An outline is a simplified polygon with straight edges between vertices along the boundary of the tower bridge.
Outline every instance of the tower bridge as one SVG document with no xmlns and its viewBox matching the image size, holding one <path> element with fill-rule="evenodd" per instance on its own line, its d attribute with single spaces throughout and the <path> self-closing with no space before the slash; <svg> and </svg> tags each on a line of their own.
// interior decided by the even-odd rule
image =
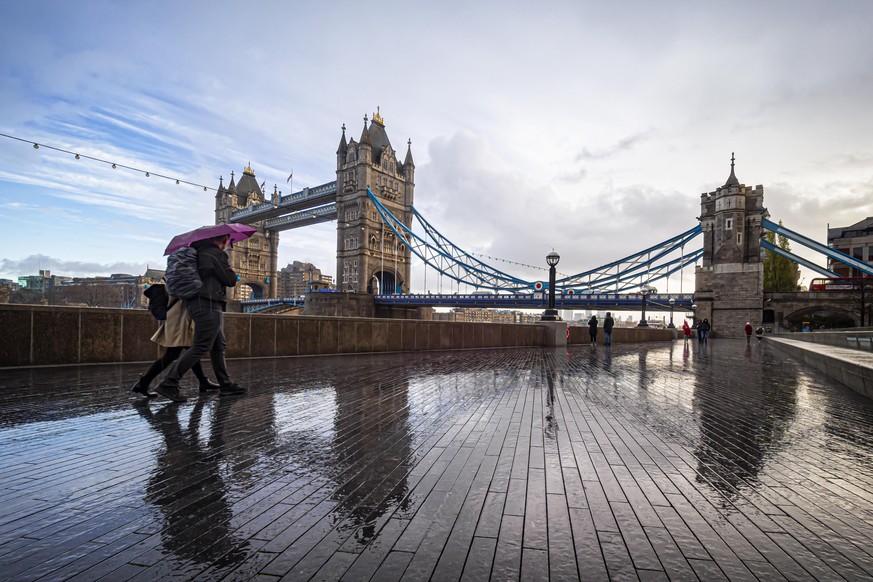
<svg viewBox="0 0 873 582">
<path fill-rule="evenodd" d="M 276 185 L 268 200 L 249 163 L 238 183 L 233 173 L 227 188 L 222 179 L 216 193 L 215 223 L 232 222 L 254 225 L 259 232 L 230 251 L 230 262 L 241 278 L 232 298 L 241 301 L 256 300 L 248 305 L 254 310 L 277 299 L 278 242 L 281 231 L 337 220 L 336 290 L 344 293 L 330 297 L 335 302 L 362 295 L 373 305 L 414 308 L 422 306 L 457 306 L 537 308 L 543 303 L 542 282 L 525 280 L 491 266 L 454 244 L 418 213 L 413 204 L 415 169 L 410 140 L 402 163 L 390 141 L 380 112 L 365 118 L 359 139 L 347 138 L 344 124 L 336 154 L 336 179 L 282 196 Z M 816 304 L 845 312 L 854 322 L 861 320 L 851 297 L 780 296 L 763 296 L 763 249 L 768 249 L 823 274 L 834 272 L 774 246 L 762 238 L 766 230 L 776 232 L 833 260 L 843 262 L 865 275 L 873 276 L 872 266 L 771 222 L 764 201 L 764 186 L 749 187 L 738 180 L 732 155 L 730 174 L 724 185 L 711 192 L 701 194 L 699 224 L 667 240 L 616 261 L 555 281 L 559 308 L 639 309 L 645 300 L 640 292 L 686 267 L 695 267 L 695 291 L 693 296 L 674 296 L 674 308 L 696 308 L 697 320 L 708 319 L 716 333 L 739 335 L 746 321 L 779 324 Z M 467 295 L 410 294 L 411 266 L 413 254 L 427 267 L 452 281 L 486 292 Z M 699 236 L 703 239 L 700 246 L 690 244 Z"/>
</svg>

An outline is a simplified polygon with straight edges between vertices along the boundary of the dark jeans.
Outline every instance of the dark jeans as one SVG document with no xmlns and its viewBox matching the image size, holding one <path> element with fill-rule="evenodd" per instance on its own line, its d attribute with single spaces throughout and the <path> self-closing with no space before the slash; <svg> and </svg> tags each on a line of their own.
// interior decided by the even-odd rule
<svg viewBox="0 0 873 582">
<path fill-rule="evenodd" d="M 177 359 L 184 349 L 180 346 L 178 347 L 171 347 L 167 348 L 161 357 L 154 361 L 147 371 L 142 376 L 140 381 L 147 386 L 165 369 L 173 363 Z M 204 372 L 200 360 L 191 365 L 191 370 L 201 383 L 206 383 L 208 379 Z"/>
<path fill-rule="evenodd" d="M 221 303 L 200 299 L 195 299 L 187 302 L 187 309 L 194 323 L 194 337 L 192 345 L 176 362 L 161 384 L 178 387 L 181 377 L 209 352 L 211 364 L 218 383 L 224 385 L 232 383 L 227 371 L 225 360 L 226 341 L 223 332 L 223 313 Z"/>
<path fill-rule="evenodd" d="M 605 345 L 611 345 L 612 336 L 612 332 L 610 330 L 609 332 L 605 331 L 604 332 Z"/>
</svg>

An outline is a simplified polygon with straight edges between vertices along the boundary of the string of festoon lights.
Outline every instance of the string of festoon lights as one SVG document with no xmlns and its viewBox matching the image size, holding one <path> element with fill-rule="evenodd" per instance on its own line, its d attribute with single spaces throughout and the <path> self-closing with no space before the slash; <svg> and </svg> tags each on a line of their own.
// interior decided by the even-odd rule
<svg viewBox="0 0 873 582">
<path fill-rule="evenodd" d="M 549 268 L 540 266 L 536 266 L 500 258 L 484 254 L 472 252 L 469 252 L 470 255 L 491 260 L 533 269 L 548 271 Z M 563 277 L 569 277 L 569 275 L 559 272 L 555 273 Z"/>
<path fill-rule="evenodd" d="M 216 188 L 204 185 L 180 178 L 169 176 L 151 171 L 88 155 L 31 140 L 25 139 L 4 133 L 0 133 L 0 137 L 29 144 L 36 150 L 43 148 L 71 155 L 77 160 L 84 159 L 102 163 L 108 165 L 113 169 L 119 168 L 129 170 L 143 174 L 146 177 L 155 177 L 173 181 L 178 185 L 184 184 L 201 188 L 205 191 L 212 190 L 217 192 Z"/>
</svg>

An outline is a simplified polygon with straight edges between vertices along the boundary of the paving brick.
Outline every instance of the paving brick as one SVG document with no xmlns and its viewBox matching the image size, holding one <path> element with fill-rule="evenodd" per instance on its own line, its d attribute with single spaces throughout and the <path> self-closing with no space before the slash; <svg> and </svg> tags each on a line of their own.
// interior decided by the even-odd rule
<svg viewBox="0 0 873 582">
<path fill-rule="evenodd" d="M 708 345 L 657 344 L 551 350 L 535 348 L 230 361 L 230 374 L 250 392 L 234 399 L 199 393 L 189 380 L 187 404 L 135 401 L 128 390 L 144 366 L 112 365 L 4 370 L 0 381 L 0 572 L 13 579 L 366 580 L 370 579 L 733 580 L 865 579 L 873 576 L 873 507 L 870 453 L 873 448 L 873 403 L 765 343 L 747 349 L 743 340 L 711 340 Z"/>
</svg>

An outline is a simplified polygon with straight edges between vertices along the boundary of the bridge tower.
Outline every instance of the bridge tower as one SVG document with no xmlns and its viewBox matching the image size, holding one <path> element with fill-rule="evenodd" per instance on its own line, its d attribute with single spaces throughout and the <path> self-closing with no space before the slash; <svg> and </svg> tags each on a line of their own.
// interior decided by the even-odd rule
<svg viewBox="0 0 873 582">
<path fill-rule="evenodd" d="M 367 195 L 367 186 L 378 197 L 382 204 L 407 226 L 411 227 L 414 184 L 414 164 L 409 140 L 404 163 L 399 161 L 386 133 L 384 121 L 377 108 L 368 126 L 368 117 L 364 116 L 364 126 L 359 140 L 350 139 L 347 143 L 344 124 L 337 154 L 337 186 L 336 197 L 337 219 L 337 290 L 361 293 L 385 293 L 408 292 L 410 288 L 411 264 L 411 250 L 399 241 L 384 223 Z"/>
<path fill-rule="evenodd" d="M 251 238 L 236 243 L 229 253 L 230 264 L 240 277 L 237 285 L 228 291 L 228 299 L 240 301 L 253 299 L 277 297 L 277 273 L 279 232 L 265 229 L 263 221 L 250 224 L 259 230 Z M 237 184 L 232 171 L 230 184 L 225 188 L 222 178 L 216 193 L 215 224 L 229 223 L 231 215 L 234 211 L 265 202 L 265 196 L 256 179 L 250 163 L 244 170 L 241 178 Z M 279 194 L 274 192 L 273 199 Z"/>
<path fill-rule="evenodd" d="M 763 186 L 758 185 L 753 189 L 739 182 L 735 174 L 735 159 L 732 153 L 730 175 L 725 184 L 713 192 L 701 194 L 701 209 L 700 220 L 704 238 L 702 263 L 695 271 L 695 297 L 697 322 L 708 318 L 714 333 L 727 337 L 743 335 L 743 327 L 748 320 L 754 324 L 762 322 L 763 302 L 763 260 L 761 254 L 762 219 L 769 217 L 769 213 L 763 205 Z"/>
</svg>

